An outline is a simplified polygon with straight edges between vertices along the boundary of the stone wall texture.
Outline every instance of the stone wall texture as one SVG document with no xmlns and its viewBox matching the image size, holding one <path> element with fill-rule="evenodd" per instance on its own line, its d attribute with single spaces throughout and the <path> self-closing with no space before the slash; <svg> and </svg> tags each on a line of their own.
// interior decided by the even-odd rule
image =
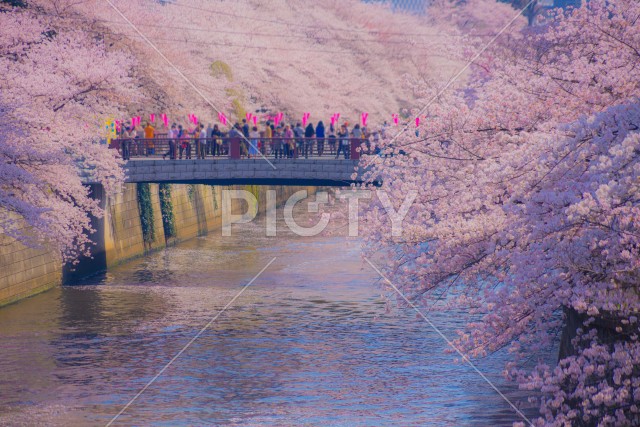
<svg viewBox="0 0 640 427">
<path fill-rule="evenodd" d="M 77 266 L 63 266 L 58 256 L 50 250 L 29 248 L 0 232 L 0 306 L 11 303 L 59 285 L 63 280 L 76 281 L 88 273 L 111 267 L 149 252 L 163 248 L 167 245 L 204 235 L 222 226 L 223 189 L 237 189 L 249 191 L 256 196 L 257 204 L 248 208 L 261 213 L 266 212 L 266 190 L 276 190 L 276 204 L 284 203 L 291 194 L 303 189 L 312 194 L 316 192 L 316 187 L 288 186 L 268 186 L 246 185 L 220 186 L 200 184 L 171 184 L 171 199 L 176 235 L 168 238 L 164 234 L 159 194 L 159 184 L 149 183 L 151 196 L 150 205 L 153 212 L 154 239 L 145 243 L 141 222 L 137 183 L 125 184 L 120 193 L 106 197 L 99 185 L 92 185 L 92 194 L 101 200 L 106 215 L 102 218 L 93 220 L 93 226 L 96 231 L 91 237 L 95 244 L 90 258 L 82 258 Z M 241 201 L 234 201 L 231 206 L 232 213 L 242 213 L 248 207 Z"/>
<path fill-rule="evenodd" d="M 8 304 L 46 290 L 60 283 L 62 275 L 60 259 L 47 249 L 30 248 L 16 241 L 7 235 L 0 233 L 0 305 Z M 1 212 L 2 215 L 9 215 L 5 212 Z"/>
<path fill-rule="evenodd" d="M 365 170 L 358 167 L 358 160 L 328 159 L 269 159 L 269 162 L 260 158 L 256 159 L 233 160 L 229 159 L 205 160 L 131 160 L 126 164 L 127 182 L 199 182 L 215 184 L 258 183 L 291 185 L 302 182 L 306 185 L 328 185 L 343 186 L 360 181 Z"/>
</svg>

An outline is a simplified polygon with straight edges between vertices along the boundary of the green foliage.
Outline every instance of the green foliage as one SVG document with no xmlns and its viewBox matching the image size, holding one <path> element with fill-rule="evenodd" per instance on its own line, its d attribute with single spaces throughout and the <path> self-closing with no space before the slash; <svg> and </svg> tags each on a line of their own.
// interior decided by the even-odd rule
<svg viewBox="0 0 640 427">
<path fill-rule="evenodd" d="M 245 117 L 247 111 L 244 105 L 244 95 L 241 89 L 227 88 L 226 91 L 227 96 L 231 99 L 232 106 L 231 107 L 233 115 L 239 120 Z M 231 67 L 226 63 L 217 59 L 211 65 L 211 75 L 216 78 L 225 77 L 228 82 L 233 82 L 233 73 Z"/>
<path fill-rule="evenodd" d="M 232 97 L 232 111 L 236 118 L 240 120 L 246 116 L 246 109 L 244 106 L 244 95 L 241 90 L 229 88 L 230 89 L 226 89 L 227 96 Z"/>
<path fill-rule="evenodd" d="M 231 67 L 226 63 L 222 61 L 218 60 L 212 63 L 210 67 L 211 69 L 211 73 L 213 77 L 219 77 L 224 76 L 229 82 L 233 82 L 233 75 Z"/>
<path fill-rule="evenodd" d="M 187 184 L 187 195 L 190 202 L 191 203 L 195 202 L 194 201 L 195 191 L 195 185 L 191 184 Z"/>
<path fill-rule="evenodd" d="M 150 183 L 137 183 L 137 196 L 139 208 L 141 224 L 143 235 L 143 241 L 146 243 L 152 243 L 155 239 L 154 219 L 153 210 L 151 200 Z"/>
<path fill-rule="evenodd" d="M 166 239 L 176 236 L 175 217 L 174 218 L 173 206 L 171 196 L 171 185 L 166 183 L 159 184 L 159 199 L 165 238 Z"/>
<path fill-rule="evenodd" d="M 211 189 L 213 199 L 214 209 L 216 212 L 218 209 L 218 204 L 216 192 L 216 186 L 213 186 L 212 184 Z"/>
<path fill-rule="evenodd" d="M 259 186 L 257 185 L 246 185 L 245 188 L 245 190 L 253 194 L 257 201 L 259 206 L 259 201 L 260 199 L 259 194 L 260 196 Z"/>
</svg>

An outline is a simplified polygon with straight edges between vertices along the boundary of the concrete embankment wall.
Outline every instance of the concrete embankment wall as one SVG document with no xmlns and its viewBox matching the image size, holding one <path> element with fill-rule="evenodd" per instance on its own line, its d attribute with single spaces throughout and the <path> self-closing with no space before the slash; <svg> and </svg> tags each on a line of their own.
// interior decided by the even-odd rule
<svg viewBox="0 0 640 427">
<path fill-rule="evenodd" d="M 105 213 L 103 218 L 93 220 L 93 227 L 96 231 L 91 238 L 96 243 L 90 258 L 82 258 L 77 266 L 63 266 L 55 253 L 44 249 L 31 249 L 0 233 L 0 307 L 51 288 L 65 281 L 75 282 L 90 273 L 111 267 L 149 252 L 220 229 L 222 223 L 223 189 L 237 189 L 249 191 L 256 196 L 257 205 L 247 207 L 244 201 L 234 200 L 230 207 L 233 213 L 242 213 L 248 208 L 260 214 L 266 212 L 266 190 L 276 190 L 276 204 L 284 203 L 291 194 L 303 189 L 312 194 L 316 191 L 315 187 L 238 185 L 234 186 L 215 186 L 200 184 L 126 184 L 121 193 L 106 197 L 100 185 L 91 186 L 93 197 L 101 200 Z"/>
<path fill-rule="evenodd" d="M 61 282 L 61 260 L 47 249 L 36 249 L 28 247 L 8 236 L 0 232 L 0 306 L 14 302 L 51 288 Z M 11 215 L 5 212 L 0 212 L 0 215 Z"/>
</svg>

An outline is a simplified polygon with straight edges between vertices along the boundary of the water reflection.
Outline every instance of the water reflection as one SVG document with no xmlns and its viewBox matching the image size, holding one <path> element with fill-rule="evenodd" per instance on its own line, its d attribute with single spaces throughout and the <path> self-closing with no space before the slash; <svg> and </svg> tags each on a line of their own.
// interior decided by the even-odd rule
<svg viewBox="0 0 640 427">
<path fill-rule="evenodd" d="M 55 290 L 0 310 L 0 425 L 103 425 L 163 367 L 274 255 L 278 259 L 127 411 L 115 425 L 509 425 L 517 419 L 510 407 L 468 367 L 456 364 L 443 351 L 443 341 L 412 313 L 400 312 L 386 314 L 375 283 L 377 274 L 360 261 L 360 242 L 340 235 L 303 238 L 281 233 L 277 239 L 265 237 L 262 223 L 245 225 L 230 239 L 215 233 L 128 263 L 82 285 Z M 501 379 L 502 354 L 477 365 L 515 401 L 524 397 Z M 448 336 L 464 319 L 459 312 L 432 318 Z"/>
</svg>

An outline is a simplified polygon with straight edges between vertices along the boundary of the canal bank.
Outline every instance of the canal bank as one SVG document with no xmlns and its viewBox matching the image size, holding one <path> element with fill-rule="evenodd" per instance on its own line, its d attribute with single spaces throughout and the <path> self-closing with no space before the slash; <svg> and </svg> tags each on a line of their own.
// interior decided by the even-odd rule
<svg viewBox="0 0 640 427">
<path fill-rule="evenodd" d="M 316 187 L 284 186 L 256 186 L 252 185 L 214 186 L 202 184 L 143 184 L 125 184 L 121 192 L 107 197 L 101 185 L 91 185 L 92 196 L 100 201 L 105 213 L 104 218 L 93 218 L 92 225 L 95 231 L 90 238 L 95 243 L 90 257 L 82 257 L 77 265 L 63 265 L 59 256 L 55 252 L 42 248 L 30 248 L 4 234 L 0 234 L 0 307 L 50 289 L 63 283 L 72 283 L 89 274 L 104 270 L 159 249 L 221 229 L 223 213 L 222 195 L 224 190 L 247 190 L 255 196 L 255 201 L 248 206 L 245 201 L 233 199 L 230 208 L 234 214 L 250 211 L 262 214 L 266 211 L 267 190 L 275 190 L 276 204 L 280 205 L 292 194 L 300 190 L 306 190 L 311 194 L 315 193 Z"/>
</svg>

